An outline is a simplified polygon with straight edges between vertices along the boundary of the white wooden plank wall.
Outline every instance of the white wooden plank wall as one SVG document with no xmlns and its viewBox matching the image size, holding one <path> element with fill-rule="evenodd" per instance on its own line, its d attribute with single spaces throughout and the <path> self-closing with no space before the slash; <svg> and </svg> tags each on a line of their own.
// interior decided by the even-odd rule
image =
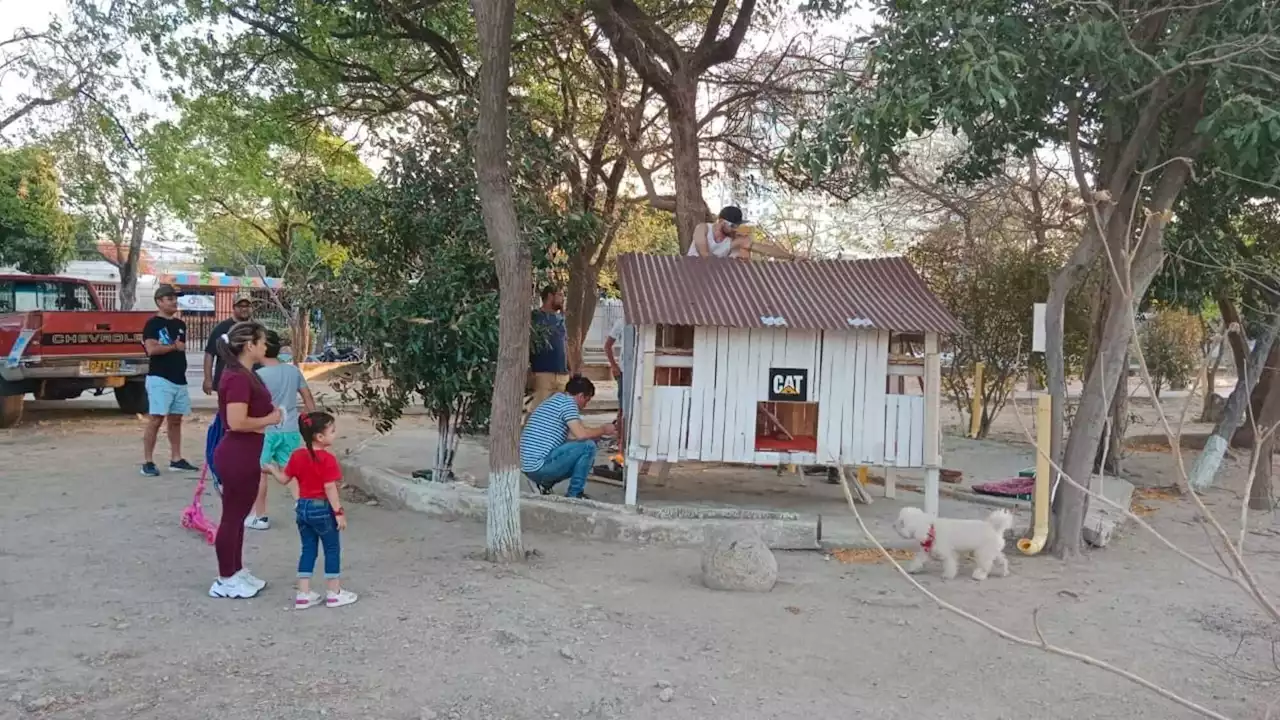
<svg viewBox="0 0 1280 720">
<path fill-rule="evenodd" d="M 773 329 L 695 328 L 692 387 L 651 387 L 651 396 L 635 406 L 648 405 L 652 414 L 652 441 L 637 451 L 647 460 L 751 463 L 816 462 L 922 467 L 923 459 L 924 397 L 886 394 L 889 333 L 880 331 L 825 332 Z M 756 404 L 767 399 L 768 370 L 772 367 L 806 368 L 809 372 L 809 397 L 821 403 L 818 421 L 818 449 L 816 453 L 755 453 Z"/>
<path fill-rule="evenodd" d="M 844 375 L 837 368 L 847 360 L 846 350 L 848 334 L 827 332 L 822 334 L 820 372 L 822 389 L 818 396 L 820 404 L 818 450 L 818 455 L 822 462 L 835 463 L 841 461 L 843 410 L 842 393 L 845 388 Z"/>
<path fill-rule="evenodd" d="M 890 394 L 884 398 L 885 415 L 884 420 L 885 433 L 883 459 L 883 464 L 896 467 L 923 468 L 924 458 L 924 396 Z"/>
<path fill-rule="evenodd" d="M 692 460 L 697 460 L 703 455 L 702 442 L 704 425 L 709 422 L 713 411 L 713 398 L 708 394 L 708 390 L 714 391 L 716 336 L 715 328 L 696 327 L 694 333 L 694 363 L 692 385 L 689 402 L 687 443 L 682 457 Z"/>
<path fill-rule="evenodd" d="M 727 408 L 728 390 L 732 368 L 729 363 L 729 328 L 717 328 L 716 372 L 714 395 L 714 411 L 713 422 L 709 429 L 711 440 L 710 454 L 703 457 L 704 461 L 723 461 L 725 455 L 724 430 L 728 414 Z M 695 354 L 699 351 L 695 347 Z"/>
</svg>

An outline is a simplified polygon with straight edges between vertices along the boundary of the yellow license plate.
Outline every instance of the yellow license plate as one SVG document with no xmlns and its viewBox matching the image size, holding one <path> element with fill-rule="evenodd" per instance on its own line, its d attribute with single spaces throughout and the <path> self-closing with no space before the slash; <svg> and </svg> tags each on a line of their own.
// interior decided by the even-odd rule
<svg viewBox="0 0 1280 720">
<path fill-rule="evenodd" d="M 85 361 L 80 364 L 80 374 L 83 376 L 108 376 L 120 373 L 121 365 L 120 360 L 100 360 L 98 361 Z"/>
</svg>

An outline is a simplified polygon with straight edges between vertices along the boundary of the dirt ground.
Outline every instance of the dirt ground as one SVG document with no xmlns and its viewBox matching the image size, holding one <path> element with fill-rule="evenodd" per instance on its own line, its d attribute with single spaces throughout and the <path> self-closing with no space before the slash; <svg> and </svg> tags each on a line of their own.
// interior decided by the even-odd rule
<svg viewBox="0 0 1280 720">
<path fill-rule="evenodd" d="M 699 586 L 699 553 L 527 535 L 537 555 L 524 567 L 499 567 L 482 562 L 483 528 L 352 502 L 343 555 L 347 586 L 363 595 L 354 607 L 289 610 L 298 543 L 281 493 L 272 495 L 273 529 L 250 534 L 246 554 L 253 570 L 272 584 L 250 601 L 212 600 L 205 593 L 216 569 L 211 547 L 177 522 L 194 486 L 194 476 L 138 476 L 138 422 L 99 410 L 36 410 L 19 430 L 0 431 L 0 627 L 6 651 L 0 657 L 0 718 L 476 718 L 782 718 L 855 716 L 881 718 L 1189 718 L 1195 715 L 1103 671 L 1006 642 L 925 602 L 887 564 L 846 564 L 819 553 L 779 553 L 779 586 L 764 596 L 715 593 Z M 922 581 L 944 598 L 1014 632 L 1031 636 L 1034 609 L 1049 641 L 1126 667 L 1233 718 L 1261 718 L 1278 695 L 1272 649 L 1277 633 L 1234 587 L 1174 556 L 1147 533 L 1129 530 L 1109 548 L 1070 565 L 1012 554 L 1009 579 L 941 581 L 935 567 Z M 1157 528 L 1207 561 L 1214 557 L 1185 501 L 1145 499 Z M 1269 517 L 1254 518 L 1248 555 L 1263 587 L 1280 589 L 1280 545 Z M 1168 484 L 1169 456 L 1141 451 L 1131 465 L 1152 485 Z M 1238 462 L 1209 500 L 1222 516 L 1238 514 Z M 198 461 L 207 414 L 188 424 L 188 455 Z M 345 444 L 356 444 L 368 430 L 344 420 Z M 1007 413 L 997 434 L 1018 435 Z"/>
</svg>

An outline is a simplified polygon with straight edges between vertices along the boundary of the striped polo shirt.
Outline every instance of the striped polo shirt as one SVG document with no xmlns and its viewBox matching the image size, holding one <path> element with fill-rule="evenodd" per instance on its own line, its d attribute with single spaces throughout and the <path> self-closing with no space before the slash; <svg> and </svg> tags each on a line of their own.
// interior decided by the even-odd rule
<svg viewBox="0 0 1280 720">
<path fill-rule="evenodd" d="M 553 395 L 545 400 L 535 409 L 526 422 L 520 441 L 521 472 L 535 472 L 542 468 L 548 455 L 556 448 L 565 443 L 568 432 L 568 422 L 580 419 L 578 407 L 572 396 L 562 392 Z"/>
</svg>

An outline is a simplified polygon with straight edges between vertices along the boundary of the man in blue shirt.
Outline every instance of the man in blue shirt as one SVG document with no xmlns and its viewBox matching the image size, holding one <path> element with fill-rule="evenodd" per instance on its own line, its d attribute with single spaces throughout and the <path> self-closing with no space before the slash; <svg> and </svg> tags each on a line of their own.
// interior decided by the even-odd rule
<svg viewBox="0 0 1280 720">
<path fill-rule="evenodd" d="M 596 439 L 611 435 L 616 431 L 612 424 L 596 428 L 588 428 L 582 423 L 580 411 L 585 408 L 594 395 L 595 389 L 592 381 L 576 375 L 568 381 L 564 391 L 552 394 L 532 412 L 523 429 L 520 441 L 521 470 L 537 485 L 543 494 L 549 494 L 557 483 L 566 479 L 571 480 L 565 496 L 572 498 L 588 499 L 584 492 L 588 476 L 591 471 L 596 453 Z"/>
<path fill-rule="evenodd" d="M 559 288 L 548 286 L 541 292 L 542 306 L 533 313 L 534 337 L 531 344 L 530 365 L 532 376 L 533 396 L 529 411 L 533 411 L 545 400 L 552 395 L 563 391 L 569 378 L 567 362 L 565 321 L 563 316 L 564 294 Z"/>
</svg>

